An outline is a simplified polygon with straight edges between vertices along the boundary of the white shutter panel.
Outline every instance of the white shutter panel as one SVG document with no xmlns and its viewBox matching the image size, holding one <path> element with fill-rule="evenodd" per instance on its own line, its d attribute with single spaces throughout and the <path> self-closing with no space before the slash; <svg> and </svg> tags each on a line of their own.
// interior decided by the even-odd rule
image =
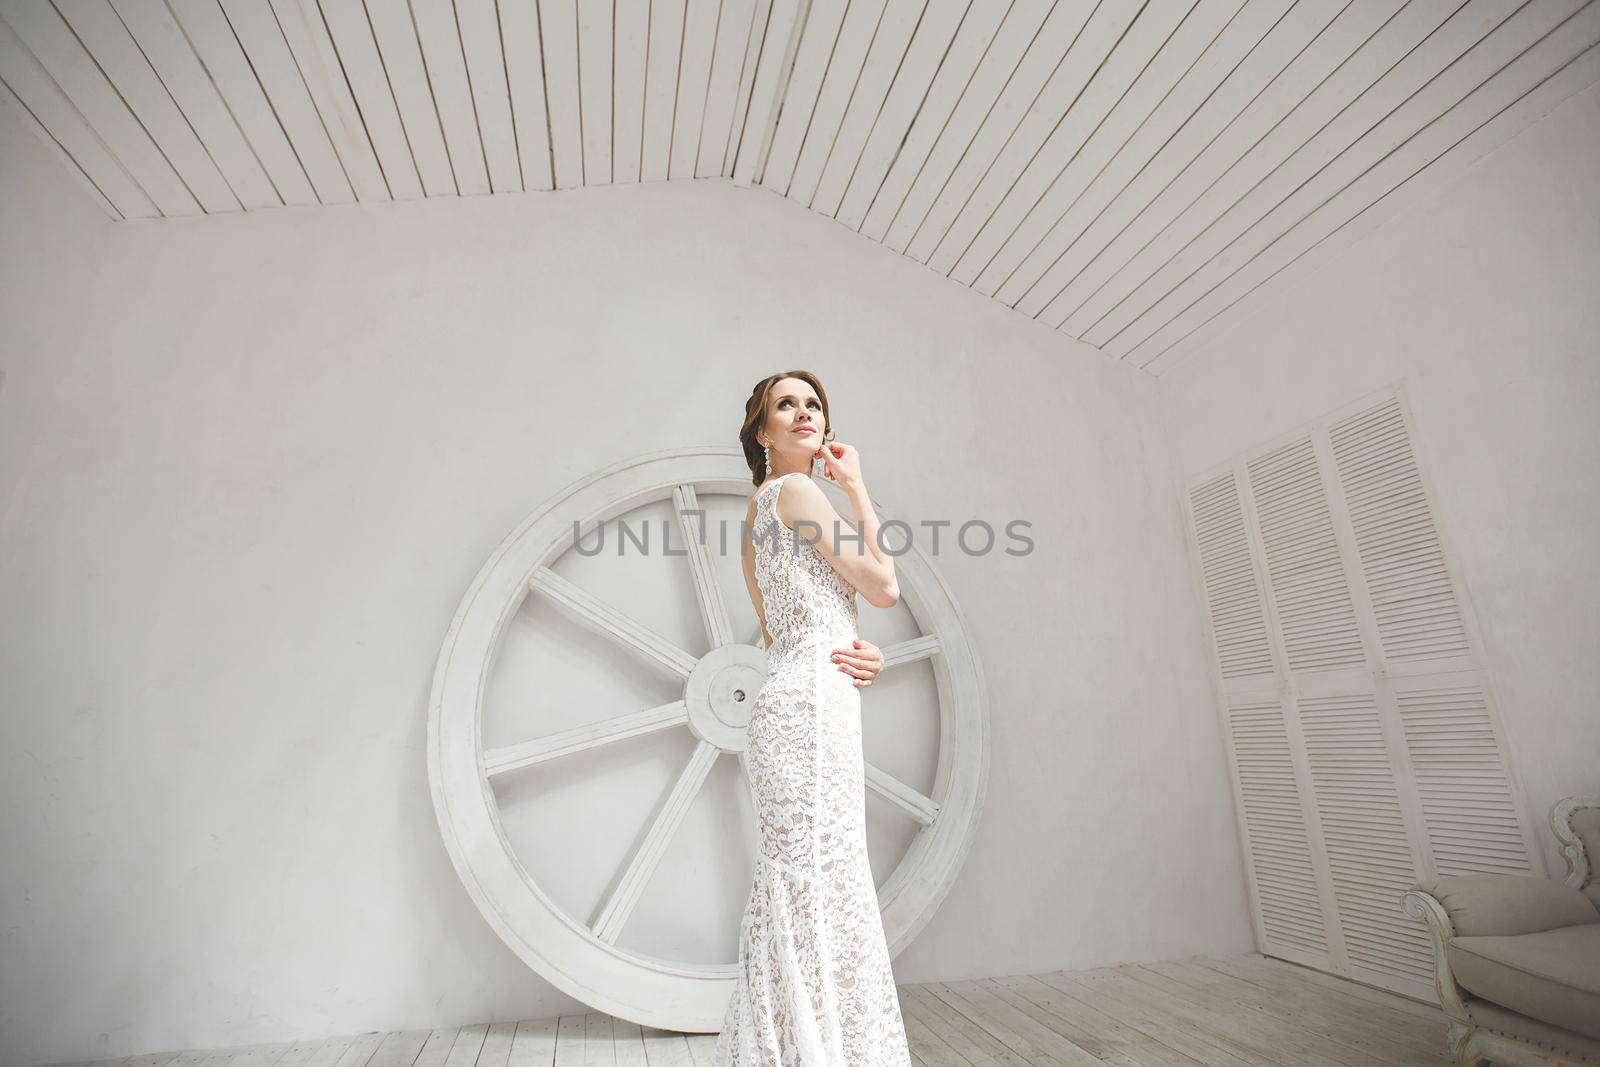
<svg viewBox="0 0 1600 1067">
<path fill-rule="evenodd" d="M 1365 666 L 1363 647 L 1312 442 L 1308 436 L 1272 451 L 1248 464 L 1248 476 L 1268 568 L 1268 575 L 1290 672 Z"/>
<path fill-rule="evenodd" d="M 1341 420 L 1330 427 L 1329 436 L 1363 574 L 1372 604 L 1383 656 L 1390 663 L 1466 657 L 1470 652 L 1449 574 L 1396 397 L 1392 397 L 1375 408 Z"/>
<path fill-rule="evenodd" d="M 1450 565 L 1413 448 L 1403 392 L 1397 386 L 1322 419 L 1193 482 L 1186 495 L 1191 546 L 1213 652 L 1214 681 L 1226 736 L 1260 950 L 1424 998 L 1434 999 L 1431 950 L 1424 932 L 1401 908 L 1400 897 L 1418 878 L 1471 871 L 1544 872 L 1526 806 L 1512 770 L 1464 590 Z"/>
<path fill-rule="evenodd" d="M 1440 876 L 1475 872 L 1544 873 L 1530 862 L 1528 830 L 1519 823 L 1509 775 L 1496 738 L 1485 692 L 1467 678 L 1456 687 L 1428 678 L 1421 687 L 1396 692 L 1435 865 Z"/>
<path fill-rule="evenodd" d="M 1251 861 L 1249 865 L 1259 919 L 1259 934 L 1265 942 L 1294 960 L 1304 960 L 1294 950 L 1308 953 L 1320 966 L 1327 966 L 1328 940 L 1295 771 L 1282 709 L 1275 698 L 1256 702 L 1242 702 L 1228 708 L 1229 733 Z"/>
<path fill-rule="evenodd" d="M 1211 638 L 1224 688 L 1222 696 L 1236 806 L 1241 819 L 1253 916 L 1258 942 L 1285 958 L 1327 968 L 1328 941 L 1299 782 L 1276 681 L 1264 607 L 1234 476 L 1230 473 L 1194 487 L 1188 497 Z"/>
<path fill-rule="evenodd" d="M 1417 870 L 1374 694 L 1302 698 L 1298 708 L 1313 774 L 1318 815 L 1322 825 L 1347 958 L 1354 974 L 1366 969 L 1405 982 L 1427 983 L 1433 972 L 1433 956 L 1424 927 L 1403 913 L 1398 901 L 1415 882 Z"/>
<path fill-rule="evenodd" d="M 1486 871 L 1542 873 L 1533 863 L 1532 826 L 1518 813 L 1527 809 L 1518 802 L 1489 693 L 1474 655 L 1453 572 L 1447 561 L 1413 449 L 1399 395 L 1393 395 L 1330 424 L 1329 437 L 1363 578 L 1372 607 L 1379 647 L 1379 676 L 1393 693 L 1426 833 L 1430 864 L 1441 875 Z"/>
<path fill-rule="evenodd" d="M 1424 982 L 1431 973 L 1431 957 L 1423 930 L 1397 906 L 1402 895 L 1414 882 L 1413 852 L 1377 711 L 1377 695 L 1316 447 L 1309 433 L 1247 462 L 1246 473 L 1265 558 L 1271 602 L 1283 639 L 1292 696 L 1311 771 L 1315 821 L 1320 825 L 1347 967 L 1382 972 L 1404 982 Z"/>
<path fill-rule="evenodd" d="M 1232 473 L 1194 488 L 1189 498 L 1198 538 L 1201 575 L 1221 673 L 1227 679 L 1272 674 L 1273 662 L 1260 595 Z"/>
</svg>

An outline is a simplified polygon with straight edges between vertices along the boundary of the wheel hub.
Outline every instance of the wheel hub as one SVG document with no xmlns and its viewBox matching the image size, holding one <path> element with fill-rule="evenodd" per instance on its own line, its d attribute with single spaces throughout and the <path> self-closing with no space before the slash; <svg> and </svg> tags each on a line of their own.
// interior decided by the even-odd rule
<svg viewBox="0 0 1600 1067">
<path fill-rule="evenodd" d="M 768 657 L 764 651 L 748 644 L 729 644 L 713 650 L 700 660 L 691 673 L 685 688 L 685 700 L 691 729 L 697 737 L 717 746 L 725 752 L 736 754 L 743 753 L 747 745 L 747 727 L 754 709 L 756 697 L 768 674 Z"/>
</svg>

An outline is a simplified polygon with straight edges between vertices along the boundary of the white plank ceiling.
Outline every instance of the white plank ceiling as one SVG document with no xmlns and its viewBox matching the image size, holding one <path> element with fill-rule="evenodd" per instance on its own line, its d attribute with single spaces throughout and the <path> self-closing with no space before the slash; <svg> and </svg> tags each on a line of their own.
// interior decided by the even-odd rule
<svg viewBox="0 0 1600 1067">
<path fill-rule="evenodd" d="M 1214 321 L 1315 250 L 1334 246 L 1362 216 L 1471 137 L 1504 136 L 1600 76 L 1600 0 L 610 0 L 0 0 L 0 96 L 59 149 L 64 165 L 116 219 L 144 219 L 308 205 L 525 192 L 614 183 L 720 177 L 782 195 L 1113 357 L 1157 374 Z"/>
</svg>

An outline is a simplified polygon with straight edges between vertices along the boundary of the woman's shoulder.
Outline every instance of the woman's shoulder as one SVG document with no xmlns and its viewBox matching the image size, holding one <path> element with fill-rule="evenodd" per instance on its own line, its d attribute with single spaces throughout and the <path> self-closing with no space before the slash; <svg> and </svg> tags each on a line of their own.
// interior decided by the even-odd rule
<svg viewBox="0 0 1600 1067">
<path fill-rule="evenodd" d="M 802 471 L 785 474 L 769 483 L 769 487 L 778 482 L 784 483 L 769 494 L 769 506 L 773 515 L 786 529 L 793 530 L 797 521 L 803 519 L 808 522 L 825 524 L 831 516 L 837 519 L 837 514 L 822 489 L 811 476 Z"/>
</svg>

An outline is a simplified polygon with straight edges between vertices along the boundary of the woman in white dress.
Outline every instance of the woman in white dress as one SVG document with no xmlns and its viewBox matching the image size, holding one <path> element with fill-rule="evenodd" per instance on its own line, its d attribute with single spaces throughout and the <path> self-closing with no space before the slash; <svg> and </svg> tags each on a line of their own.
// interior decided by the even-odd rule
<svg viewBox="0 0 1600 1067">
<path fill-rule="evenodd" d="M 857 647 L 857 594 L 878 608 L 893 606 L 899 594 L 892 557 L 877 544 L 879 522 L 868 497 L 855 448 L 831 440 L 826 393 L 809 371 L 791 371 L 764 379 L 751 394 L 741 438 L 756 483 L 744 552 L 745 576 L 766 640 L 770 668 L 749 719 L 747 761 L 759 828 L 758 863 L 740 930 L 738 978 L 718 1039 L 714 1062 L 721 1067 L 907 1067 L 911 1061 L 865 841 L 860 679 L 842 668 L 838 654 Z M 811 477 L 814 460 L 845 492 L 856 513 L 855 529 L 844 523 Z"/>
</svg>

